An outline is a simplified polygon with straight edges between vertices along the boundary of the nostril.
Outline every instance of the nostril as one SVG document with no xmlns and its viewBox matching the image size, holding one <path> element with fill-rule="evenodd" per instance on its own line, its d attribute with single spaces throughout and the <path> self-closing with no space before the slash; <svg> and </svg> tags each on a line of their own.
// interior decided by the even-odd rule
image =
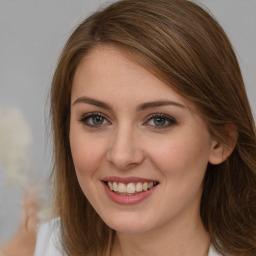
<svg viewBox="0 0 256 256">
<path fill-rule="evenodd" d="M 115 143 L 111 144 L 108 149 L 106 155 L 106 160 L 117 168 L 121 170 L 131 169 L 137 165 L 142 163 L 144 158 L 144 154 L 143 150 L 139 147 L 138 146 L 131 137 L 128 138 L 126 134 L 122 133 L 123 134 L 119 134 L 119 139 L 116 140 Z"/>
</svg>

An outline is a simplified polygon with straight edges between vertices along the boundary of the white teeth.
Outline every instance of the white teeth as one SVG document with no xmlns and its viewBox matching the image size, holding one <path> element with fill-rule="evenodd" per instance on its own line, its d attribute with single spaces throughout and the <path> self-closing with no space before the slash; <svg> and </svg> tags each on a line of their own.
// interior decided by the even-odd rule
<svg viewBox="0 0 256 256">
<path fill-rule="evenodd" d="M 151 188 L 158 183 L 154 182 L 147 182 L 129 183 L 127 184 L 114 182 L 108 181 L 107 184 L 110 189 L 111 190 L 118 193 L 123 194 L 130 194 L 128 195 L 134 194 L 151 189 Z"/>
<path fill-rule="evenodd" d="M 135 188 L 135 184 L 133 183 L 129 183 L 127 186 L 127 193 L 131 194 L 135 193 L 136 189 Z"/>
<path fill-rule="evenodd" d="M 113 182 L 113 190 L 116 192 L 118 192 L 118 184 L 115 182 Z"/>
<path fill-rule="evenodd" d="M 126 185 L 122 183 L 119 183 L 118 188 L 118 192 L 121 193 L 126 193 L 127 191 Z"/>
<path fill-rule="evenodd" d="M 146 191 L 148 190 L 148 184 L 149 183 L 145 182 L 143 184 L 143 190 Z"/>
<path fill-rule="evenodd" d="M 136 192 L 141 192 L 142 190 L 142 183 L 140 182 L 136 184 Z"/>
<path fill-rule="evenodd" d="M 108 185 L 111 190 L 113 190 L 113 186 L 111 182 L 109 181 L 108 180 Z"/>
</svg>

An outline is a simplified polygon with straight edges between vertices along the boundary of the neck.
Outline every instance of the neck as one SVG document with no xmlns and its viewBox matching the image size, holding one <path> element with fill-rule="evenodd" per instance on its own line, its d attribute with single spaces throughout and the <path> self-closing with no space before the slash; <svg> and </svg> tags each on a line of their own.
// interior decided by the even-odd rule
<svg viewBox="0 0 256 256">
<path fill-rule="evenodd" d="M 153 230 L 142 233 L 131 234 L 127 233 L 117 232 L 116 235 L 111 256 L 140 256 L 144 255 L 151 256 L 155 255 L 168 256 L 172 255 L 179 256 L 206 256 L 209 246 L 209 235 L 203 226 L 203 225 L 198 212 L 195 216 L 191 212 L 187 219 L 182 217 L 182 221 L 174 220 L 169 223 L 165 223 L 161 226 Z"/>
</svg>

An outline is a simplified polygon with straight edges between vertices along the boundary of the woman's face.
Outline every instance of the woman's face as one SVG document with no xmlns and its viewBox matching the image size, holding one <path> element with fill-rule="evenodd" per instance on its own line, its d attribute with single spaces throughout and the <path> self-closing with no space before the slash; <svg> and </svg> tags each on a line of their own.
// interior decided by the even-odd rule
<svg viewBox="0 0 256 256">
<path fill-rule="evenodd" d="M 121 232 L 137 233 L 151 230 L 168 225 L 175 225 L 181 222 L 185 223 L 196 216 L 199 218 L 199 209 L 202 190 L 202 183 L 206 168 L 215 146 L 216 142 L 210 135 L 206 125 L 200 117 L 194 105 L 178 94 L 148 71 L 130 60 L 118 48 L 107 46 L 103 46 L 92 51 L 79 65 L 75 73 L 72 90 L 71 102 L 70 142 L 73 159 L 77 177 L 83 192 L 94 208 L 109 227 Z"/>
</svg>

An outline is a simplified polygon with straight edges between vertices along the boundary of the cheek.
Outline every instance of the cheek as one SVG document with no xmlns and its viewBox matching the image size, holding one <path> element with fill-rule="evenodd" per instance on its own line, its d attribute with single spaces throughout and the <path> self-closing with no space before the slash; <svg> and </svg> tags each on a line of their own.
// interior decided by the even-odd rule
<svg viewBox="0 0 256 256">
<path fill-rule="evenodd" d="M 78 176 L 78 178 L 81 177 L 85 178 L 86 177 L 91 176 L 97 168 L 98 164 L 99 164 L 99 160 L 101 156 L 100 146 L 98 142 L 92 138 L 89 138 L 79 131 L 75 132 L 77 131 L 71 129 L 70 132 L 70 142 L 71 152 L 76 172 Z"/>
<path fill-rule="evenodd" d="M 200 139 L 199 140 L 200 136 L 191 136 L 187 137 L 181 136 L 176 136 L 167 140 L 163 141 L 160 143 L 158 143 L 158 147 L 154 149 L 152 147 L 151 154 L 152 158 L 159 171 L 161 171 L 164 176 L 172 176 L 173 178 L 177 178 L 186 176 L 192 178 L 204 175 L 208 162 L 210 146 L 209 141 L 207 136 Z"/>
<path fill-rule="evenodd" d="M 151 150 L 151 156 L 154 155 L 151 159 L 153 159 L 154 165 L 161 174 L 163 183 L 162 184 L 164 193 L 158 203 L 159 210 L 164 204 L 167 215 L 167 219 L 170 212 L 176 214 L 186 208 L 196 206 L 192 209 L 198 209 L 202 191 L 202 184 L 208 162 L 208 157 L 209 147 L 207 143 L 203 143 L 203 141 L 192 138 L 194 137 L 186 138 L 177 136 L 176 139 L 171 140 L 167 143 L 157 144 L 159 145 L 158 149 L 153 152 Z"/>
</svg>

